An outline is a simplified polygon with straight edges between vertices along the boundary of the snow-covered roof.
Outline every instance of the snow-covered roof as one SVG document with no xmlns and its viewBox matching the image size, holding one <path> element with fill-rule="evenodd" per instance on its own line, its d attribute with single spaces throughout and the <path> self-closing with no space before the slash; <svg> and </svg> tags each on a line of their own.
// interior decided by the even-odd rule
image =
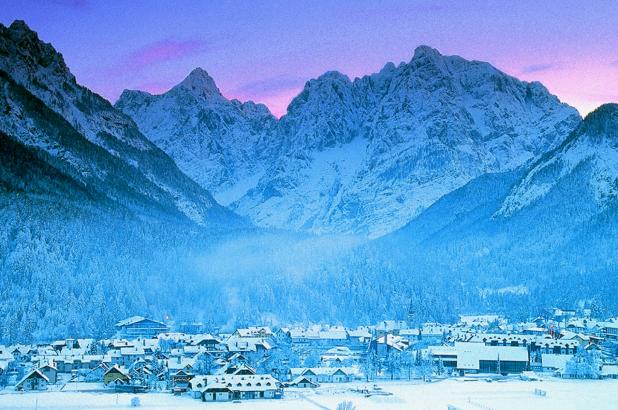
<svg viewBox="0 0 618 410">
<path fill-rule="evenodd" d="M 319 336 L 320 339 L 325 340 L 343 340 L 347 339 L 347 332 L 343 329 L 330 329 L 328 330 L 320 331 Z"/>
<path fill-rule="evenodd" d="M 224 343 L 227 345 L 228 351 L 233 352 L 247 352 L 256 351 L 260 347 L 266 350 L 273 349 L 269 342 L 262 338 L 256 337 L 246 337 L 232 336 Z"/>
<path fill-rule="evenodd" d="M 601 375 L 606 376 L 614 376 L 618 375 L 618 365 L 612 364 L 604 364 L 601 369 Z"/>
<path fill-rule="evenodd" d="M 369 338 L 371 337 L 371 333 L 368 328 L 364 327 L 358 327 L 360 328 L 348 330 L 348 334 L 350 338 Z"/>
<path fill-rule="evenodd" d="M 457 350 L 457 367 L 461 369 L 478 370 L 479 366 L 481 360 L 492 360 L 528 362 L 528 353 L 527 348 L 523 347 L 507 346 L 488 346 L 482 343 L 455 342 L 455 346 Z"/>
<path fill-rule="evenodd" d="M 272 376 L 267 374 L 257 374 L 253 375 L 222 375 L 202 376 L 194 377 L 191 381 L 192 390 L 198 390 L 203 392 L 215 389 L 227 388 L 233 391 L 260 391 L 273 390 L 278 388 L 280 382 Z"/>
<path fill-rule="evenodd" d="M 174 371 L 186 368 L 188 366 L 194 366 L 195 364 L 196 359 L 195 358 L 191 358 L 181 357 L 182 358 L 167 359 L 166 361 L 166 365 L 169 371 Z"/>
<path fill-rule="evenodd" d="M 49 379 L 39 370 L 37 369 L 33 369 L 24 376 L 21 380 L 17 382 L 15 386 L 18 387 L 24 383 L 27 380 L 33 377 L 37 377 L 42 379 L 48 383 L 49 383 Z"/>
<path fill-rule="evenodd" d="M 408 340 L 400 336 L 388 334 L 379 338 L 375 341 L 379 344 L 385 344 L 394 349 L 399 350 L 404 350 L 408 348 L 409 344 Z"/>
<path fill-rule="evenodd" d="M 332 375 L 337 372 L 340 371 L 348 375 L 355 375 L 359 374 L 359 370 L 354 367 L 314 367 L 310 368 L 302 367 L 300 368 L 290 368 L 290 374 L 294 377 L 304 375 L 310 372 L 316 375 Z"/>
<path fill-rule="evenodd" d="M 542 354 L 541 357 L 542 368 L 550 368 L 563 371 L 565 368 L 567 361 L 573 357 L 572 355 L 545 354 Z"/>
<path fill-rule="evenodd" d="M 272 330 L 268 327 L 249 327 L 247 328 L 241 328 L 236 330 L 235 334 L 241 337 L 249 337 L 268 336 L 272 336 L 273 334 Z"/>
<path fill-rule="evenodd" d="M 309 384 L 313 386 L 318 386 L 318 384 L 313 382 L 309 380 L 304 376 L 303 375 L 299 375 L 290 382 L 289 384 L 293 386 L 302 383 Z"/>
<path fill-rule="evenodd" d="M 143 317 L 144 316 L 133 316 L 126 319 L 120 321 L 116 323 L 115 327 L 122 327 L 132 325 L 143 321 L 147 321 L 162 325 L 163 326 L 168 326 L 164 323 Z"/>
<path fill-rule="evenodd" d="M 193 345 L 197 345 L 201 343 L 208 342 L 220 343 L 220 340 L 218 339 L 214 336 L 210 334 L 200 334 L 202 335 L 197 335 L 191 339 L 190 344 Z"/>
<path fill-rule="evenodd" d="M 344 346 L 338 346 L 327 350 L 325 353 L 327 355 L 333 355 L 348 356 L 355 355 L 355 353 L 351 351 L 348 347 Z"/>
<path fill-rule="evenodd" d="M 430 346 L 429 345 L 428 350 L 432 355 L 437 356 L 448 356 L 457 355 L 457 348 L 454 346 Z"/>
<path fill-rule="evenodd" d="M 128 377 L 129 375 L 129 370 L 117 364 L 116 364 L 112 366 L 104 373 L 105 375 L 111 372 L 118 372 Z"/>
<path fill-rule="evenodd" d="M 133 346 L 135 347 L 122 347 L 120 350 L 120 354 L 124 356 L 135 355 L 141 356 L 145 355 L 145 353 L 142 347 L 138 346 Z"/>
</svg>

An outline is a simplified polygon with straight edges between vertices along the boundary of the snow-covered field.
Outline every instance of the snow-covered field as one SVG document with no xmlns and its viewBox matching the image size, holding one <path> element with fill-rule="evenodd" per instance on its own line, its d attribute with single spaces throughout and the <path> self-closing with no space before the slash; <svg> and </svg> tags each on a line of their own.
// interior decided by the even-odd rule
<svg viewBox="0 0 618 410">
<path fill-rule="evenodd" d="M 211 408 L 248 410 L 309 409 L 335 409 L 338 403 L 345 400 L 352 400 L 358 410 L 419 409 L 437 409 L 446 410 L 449 404 L 459 409 L 496 409 L 544 409 L 548 410 L 589 409 L 601 410 L 618 408 L 618 380 L 590 381 L 548 380 L 540 382 L 509 381 L 497 382 L 449 380 L 425 384 L 397 382 L 378 384 L 393 396 L 377 396 L 368 398 L 350 391 L 350 387 L 363 387 L 365 384 L 325 385 L 315 390 L 305 389 L 288 389 L 284 400 L 258 400 L 239 403 L 204 403 L 186 396 L 178 397 L 169 394 L 159 393 L 139 394 L 141 408 L 166 410 Z M 0 409 L 97 409 L 101 410 L 129 408 L 131 399 L 136 395 L 125 394 L 82 392 L 60 392 L 26 393 L 4 392 L 0 396 Z M 547 391 L 546 398 L 534 394 L 535 387 Z"/>
</svg>

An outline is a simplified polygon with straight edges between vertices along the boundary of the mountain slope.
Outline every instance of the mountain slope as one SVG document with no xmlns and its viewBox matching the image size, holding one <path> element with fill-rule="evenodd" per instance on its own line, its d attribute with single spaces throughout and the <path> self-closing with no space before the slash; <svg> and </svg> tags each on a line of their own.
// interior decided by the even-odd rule
<svg viewBox="0 0 618 410">
<path fill-rule="evenodd" d="M 403 281 L 414 282 L 429 274 L 438 287 L 446 287 L 445 283 L 460 286 L 468 299 L 493 309 L 500 305 L 507 312 L 515 306 L 525 315 L 533 314 L 548 305 L 557 304 L 593 306 L 603 312 L 611 312 L 618 308 L 613 294 L 618 288 L 618 260 L 614 254 L 618 239 L 618 197 L 616 193 L 618 182 L 618 104 L 606 104 L 589 114 L 562 144 L 533 163 L 511 172 L 485 175 L 446 195 L 401 229 L 374 242 L 369 249 L 385 261 L 377 266 L 402 266 L 400 274 Z"/>
<path fill-rule="evenodd" d="M 204 70 L 198 68 L 191 72 L 187 78 L 169 91 L 161 95 L 151 95 L 145 92 L 125 90 L 114 106 L 133 118 L 143 133 L 155 144 L 171 156 L 182 170 L 205 188 L 213 192 L 218 201 L 227 204 L 239 198 L 246 190 L 245 186 L 256 180 L 263 174 L 268 162 L 278 151 L 277 143 L 274 139 L 275 118 L 264 105 L 249 102 L 241 103 L 236 100 L 229 101 L 220 93 L 213 80 Z"/>
<path fill-rule="evenodd" d="M 411 62 L 396 67 L 390 63 L 379 73 L 351 81 L 341 74 L 329 73 L 308 83 L 303 91 L 291 104 L 287 114 L 279 121 L 279 138 L 284 142 L 281 157 L 260 180 L 257 186 L 232 205 L 233 209 L 261 225 L 302 229 L 318 232 L 350 232 L 379 236 L 402 226 L 442 196 L 484 173 L 512 170 L 559 144 L 581 120 L 574 109 L 560 102 L 538 83 L 525 83 L 508 76 L 486 63 L 465 60 L 455 56 L 443 56 L 429 47 L 418 47 Z"/>
<path fill-rule="evenodd" d="M 113 198 L 118 194 L 117 189 L 130 191 L 133 199 L 180 214 L 198 224 L 218 226 L 239 224 L 240 219 L 216 203 L 210 194 L 184 175 L 170 158 L 142 135 L 131 119 L 114 108 L 104 99 L 77 84 L 60 54 L 49 44 L 41 42 L 36 34 L 20 21 L 15 21 L 10 27 L 0 26 L 0 69 L 2 73 L 2 101 L 4 114 L 0 123 L 4 133 L 25 144 L 47 152 L 49 160 L 66 167 L 73 167 L 74 175 L 86 183 L 92 183 L 95 179 L 102 183 L 108 197 Z"/>
<path fill-rule="evenodd" d="M 542 200 L 552 192 L 558 190 L 570 180 L 574 180 L 578 182 L 569 193 L 574 194 L 572 199 L 581 202 L 585 201 L 600 207 L 615 202 L 618 196 L 618 104 L 606 104 L 591 113 L 563 144 L 539 160 L 506 199 L 498 214 L 505 216 L 511 216 L 524 208 Z"/>
<path fill-rule="evenodd" d="M 208 74 L 197 68 L 180 84 L 164 94 L 157 96 L 135 91 L 125 91 L 116 105 L 135 120 L 144 134 L 175 159 L 179 166 L 236 211 L 262 226 L 322 233 L 345 233 L 379 236 L 399 228 L 441 197 L 483 173 L 511 171 L 560 144 L 581 120 L 575 109 L 563 104 L 540 84 L 522 82 L 503 73 L 486 63 L 466 60 L 456 56 L 444 56 L 428 46 L 417 48 L 411 61 L 397 66 L 389 62 L 379 73 L 353 80 L 338 72 L 330 72 L 307 82 L 304 89 L 289 105 L 287 114 L 277 121 L 263 107 L 225 100 Z"/>
</svg>

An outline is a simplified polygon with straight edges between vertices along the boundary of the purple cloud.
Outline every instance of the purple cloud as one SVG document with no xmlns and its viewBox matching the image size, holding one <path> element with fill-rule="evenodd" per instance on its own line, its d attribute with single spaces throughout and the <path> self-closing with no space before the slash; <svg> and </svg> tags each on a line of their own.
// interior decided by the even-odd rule
<svg viewBox="0 0 618 410">
<path fill-rule="evenodd" d="M 550 71 L 555 70 L 559 68 L 559 65 L 555 63 L 546 63 L 542 64 L 535 64 L 527 66 L 522 69 L 521 73 L 526 74 L 542 72 Z"/>
<path fill-rule="evenodd" d="M 206 43 L 201 40 L 192 39 L 188 40 L 182 40 L 164 39 L 146 45 L 128 54 L 110 69 L 110 74 L 123 74 L 129 72 L 135 72 L 143 69 L 149 66 L 180 59 L 201 53 L 206 50 Z"/>
<path fill-rule="evenodd" d="M 613 61 L 609 64 L 612 65 L 614 67 L 618 68 L 618 60 L 614 60 L 616 61 Z"/>
</svg>

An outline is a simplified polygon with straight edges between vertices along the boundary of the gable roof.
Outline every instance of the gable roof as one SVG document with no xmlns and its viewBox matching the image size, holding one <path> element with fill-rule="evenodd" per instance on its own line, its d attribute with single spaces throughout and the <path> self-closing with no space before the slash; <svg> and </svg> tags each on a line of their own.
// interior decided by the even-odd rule
<svg viewBox="0 0 618 410">
<path fill-rule="evenodd" d="M 293 385 L 297 385 L 301 383 L 309 384 L 315 387 L 319 385 L 318 384 L 311 381 L 306 378 L 305 376 L 301 375 L 294 379 L 288 384 Z"/>
<path fill-rule="evenodd" d="M 27 380 L 33 377 L 40 378 L 44 380 L 45 382 L 49 383 L 49 379 L 40 371 L 37 369 L 33 369 L 28 373 L 17 383 L 16 383 L 15 387 L 17 387 L 21 385 Z"/>
<path fill-rule="evenodd" d="M 115 372 L 127 377 L 128 378 L 130 378 L 129 373 L 126 369 L 124 369 L 117 365 L 114 365 L 111 367 L 106 371 L 105 370 L 104 376 L 110 373 Z"/>
</svg>

